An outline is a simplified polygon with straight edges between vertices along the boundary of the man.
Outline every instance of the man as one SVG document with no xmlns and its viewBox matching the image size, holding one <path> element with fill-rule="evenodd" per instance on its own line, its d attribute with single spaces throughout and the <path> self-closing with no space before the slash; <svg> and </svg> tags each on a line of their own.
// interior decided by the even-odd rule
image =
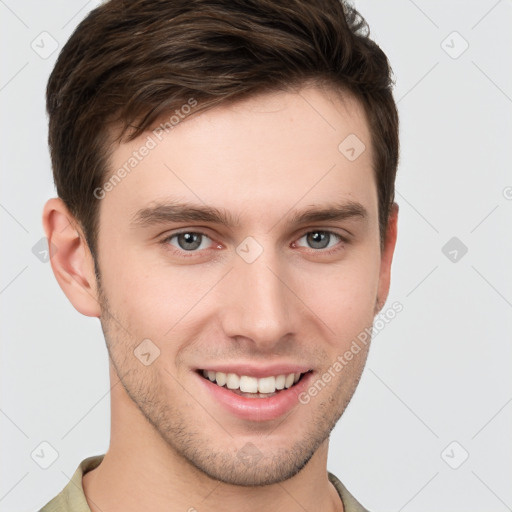
<svg viewBox="0 0 512 512">
<path fill-rule="evenodd" d="M 327 472 L 328 436 L 350 401 L 365 364 L 369 343 L 360 344 L 348 360 L 340 358 L 370 327 L 387 298 L 399 210 L 394 202 L 394 182 L 398 158 L 398 118 L 391 91 L 390 69 L 385 55 L 368 37 L 365 23 L 354 10 L 336 0 L 186 0 L 109 1 L 89 14 L 64 46 L 48 84 L 49 139 L 58 197 L 46 203 L 42 219 L 52 252 L 52 268 L 62 289 L 79 313 L 100 318 L 110 358 L 111 398 L 111 442 L 107 453 L 84 459 L 66 488 L 41 510 L 109 512 L 150 511 L 365 511 L 335 476 Z"/>
</svg>

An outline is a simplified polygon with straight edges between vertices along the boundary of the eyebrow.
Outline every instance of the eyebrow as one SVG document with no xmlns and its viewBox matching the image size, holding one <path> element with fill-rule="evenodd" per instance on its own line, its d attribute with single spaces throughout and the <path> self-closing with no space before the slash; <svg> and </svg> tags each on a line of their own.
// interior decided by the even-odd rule
<svg viewBox="0 0 512 512">
<path fill-rule="evenodd" d="M 172 222 L 195 222 L 199 221 L 231 227 L 239 226 L 239 216 L 235 216 L 230 212 L 222 208 L 179 202 L 170 202 L 168 203 L 156 203 L 140 210 L 132 217 L 131 223 L 132 227 L 147 227 Z M 322 207 L 311 206 L 299 211 L 295 211 L 287 224 L 298 225 L 315 222 L 330 221 L 340 221 L 352 218 L 358 218 L 365 221 L 368 217 L 368 212 L 362 204 L 354 201 L 346 201 L 346 202 L 327 205 Z"/>
</svg>

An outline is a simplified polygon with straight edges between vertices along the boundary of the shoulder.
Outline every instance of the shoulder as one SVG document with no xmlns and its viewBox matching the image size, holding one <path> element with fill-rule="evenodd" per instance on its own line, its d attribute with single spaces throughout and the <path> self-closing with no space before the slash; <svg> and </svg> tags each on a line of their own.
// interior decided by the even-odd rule
<svg viewBox="0 0 512 512">
<path fill-rule="evenodd" d="M 362 506 L 346 488 L 338 478 L 332 473 L 328 472 L 329 481 L 333 484 L 337 491 L 343 503 L 345 512 L 370 512 Z"/>
<path fill-rule="evenodd" d="M 105 454 L 88 457 L 81 462 L 70 480 L 60 493 L 41 508 L 38 512 L 91 512 L 86 500 L 83 490 L 82 483 L 82 478 L 85 473 L 97 467 L 103 459 Z"/>
</svg>

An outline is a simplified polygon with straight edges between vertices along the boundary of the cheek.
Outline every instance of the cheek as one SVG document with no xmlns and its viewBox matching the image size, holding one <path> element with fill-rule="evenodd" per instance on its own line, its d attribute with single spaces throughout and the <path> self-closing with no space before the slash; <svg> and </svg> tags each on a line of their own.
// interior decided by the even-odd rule
<svg viewBox="0 0 512 512">
<path fill-rule="evenodd" d="M 112 310 L 135 339 L 149 338 L 164 347 L 164 340 L 173 334 L 187 318 L 190 313 L 218 280 L 217 274 L 211 269 L 206 269 L 201 272 L 196 268 L 183 266 L 174 268 L 144 257 L 140 254 L 125 252 L 111 246 L 111 252 L 118 251 L 124 255 L 121 261 L 105 260 L 102 269 L 104 275 L 103 284 Z"/>
<path fill-rule="evenodd" d="M 379 267 L 377 258 L 366 258 L 362 255 L 357 261 L 349 262 L 343 262 L 338 265 L 326 266 L 320 271 L 304 273 L 299 294 L 311 309 L 328 327 L 335 340 L 339 343 L 340 337 L 344 340 L 350 339 L 370 325 L 373 321 L 378 287 Z"/>
</svg>

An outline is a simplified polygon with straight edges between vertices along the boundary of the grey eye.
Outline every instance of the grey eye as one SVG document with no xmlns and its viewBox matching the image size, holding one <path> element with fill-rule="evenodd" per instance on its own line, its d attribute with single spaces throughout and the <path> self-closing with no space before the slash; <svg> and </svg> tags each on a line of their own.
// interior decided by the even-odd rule
<svg viewBox="0 0 512 512">
<path fill-rule="evenodd" d="M 337 243 L 341 239 L 339 235 L 328 231 L 322 231 L 318 230 L 316 231 L 312 231 L 302 236 L 299 240 L 305 239 L 307 244 L 310 248 L 317 249 L 323 249 L 331 247 Z"/>
<path fill-rule="evenodd" d="M 203 247 L 205 240 L 210 240 L 206 236 L 200 233 L 189 232 L 185 232 L 174 235 L 170 237 L 169 242 L 176 247 L 185 251 L 195 251 L 195 250 Z M 177 244 L 175 242 L 176 240 Z"/>
</svg>

